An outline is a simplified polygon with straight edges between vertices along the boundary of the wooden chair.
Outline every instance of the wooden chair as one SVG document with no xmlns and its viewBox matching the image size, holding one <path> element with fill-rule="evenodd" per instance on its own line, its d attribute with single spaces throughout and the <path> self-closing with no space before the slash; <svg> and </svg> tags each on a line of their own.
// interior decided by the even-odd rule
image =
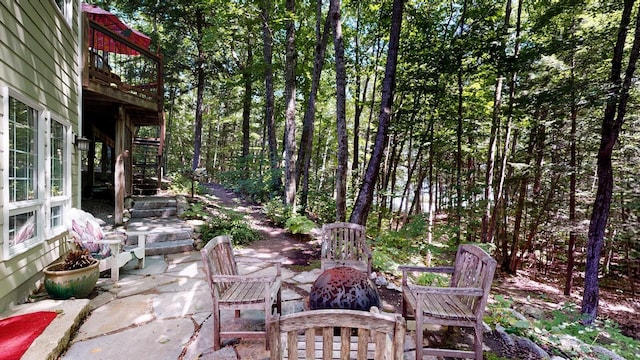
<svg viewBox="0 0 640 360">
<path fill-rule="evenodd" d="M 214 350 L 220 349 L 221 343 L 221 338 L 256 338 L 265 337 L 265 346 L 269 346 L 268 340 L 269 330 L 266 325 L 268 317 L 272 315 L 272 311 L 275 307 L 277 315 L 281 312 L 281 262 L 275 262 L 276 275 L 267 276 L 239 275 L 238 269 L 233 250 L 230 236 L 222 235 L 211 239 L 201 251 L 202 258 L 213 301 L 214 339 Z M 222 310 L 235 310 L 235 317 L 240 317 L 240 310 L 263 310 L 265 314 L 265 331 L 222 331 L 220 318 Z"/>
<path fill-rule="evenodd" d="M 366 272 L 368 276 L 371 274 L 372 262 L 372 254 L 366 243 L 365 227 L 358 224 L 342 222 L 337 222 L 323 225 L 322 230 L 321 265 L 322 270 L 339 266 L 348 266 Z"/>
<path fill-rule="evenodd" d="M 283 316 L 275 316 L 269 321 L 271 360 L 291 359 L 353 359 L 398 360 L 403 359 L 404 341 L 406 326 L 405 320 L 398 314 L 382 314 L 373 307 L 371 312 L 352 310 L 314 310 L 301 312 Z"/>
<path fill-rule="evenodd" d="M 402 273 L 403 308 L 402 312 L 405 319 L 409 315 L 414 317 L 416 322 L 416 359 L 422 359 L 422 354 L 445 357 L 469 358 L 482 359 L 483 335 L 483 329 L 482 320 L 496 267 L 496 261 L 482 249 L 475 245 L 466 244 L 459 246 L 454 267 L 438 267 L 430 268 L 414 266 L 399 266 Z M 471 327 L 474 331 L 474 342 L 473 351 L 431 348 L 423 348 L 423 328 L 424 324 L 465 327 Z M 450 286 L 446 288 L 413 285 L 408 283 L 408 276 L 409 272 L 428 272 L 447 273 L 451 274 Z"/>
<path fill-rule="evenodd" d="M 70 208 L 65 214 L 65 224 L 70 234 L 69 240 L 81 248 L 89 250 L 92 256 L 100 261 L 99 268 L 100 272 L 110 270 L 111 278 L 116 283 L 119 279 L 119 269 L 132 260 L 138 260 L 137 268 L 143 269 L 145 265 L 145 251 L 146 233 L 139 233 L 137 239 L 137 244 L 133 245 L 126 244 L 127 234 L 120 232 L 104 232 L 101 228 L 100 224 L 96 218 L 91 214 L 85 211 L 75 208 Z"/>
</svg>

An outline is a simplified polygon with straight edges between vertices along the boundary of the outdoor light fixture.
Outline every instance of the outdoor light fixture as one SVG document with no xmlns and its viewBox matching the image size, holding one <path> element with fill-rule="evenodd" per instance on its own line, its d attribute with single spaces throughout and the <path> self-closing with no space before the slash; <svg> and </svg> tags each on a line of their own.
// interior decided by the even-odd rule
<svg viewBox="0 0 640 360">
<path fill-rule="evenodd" d="M 88 151 L 91 144 L 91 141 L 87 138 L 83 136 L 81 136 L 75 135 L 75 141 L 74 143 L 77 150 L 84 151 Z"/>
</svg>

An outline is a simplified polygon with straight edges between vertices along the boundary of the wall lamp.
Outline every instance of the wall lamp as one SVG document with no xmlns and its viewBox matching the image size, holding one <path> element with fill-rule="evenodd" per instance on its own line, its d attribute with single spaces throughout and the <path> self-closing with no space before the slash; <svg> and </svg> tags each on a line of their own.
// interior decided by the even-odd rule
<svg viewBox="0 0 640 360">
<path fill-rule="evenodd" d="M 81 136 L 75 135 L 75 139 L 74 144 L 77 150 L 84 151 L 88 151 L 90 147 L 91 143 L 91 140 L 83 136 Z"/>
</svg>

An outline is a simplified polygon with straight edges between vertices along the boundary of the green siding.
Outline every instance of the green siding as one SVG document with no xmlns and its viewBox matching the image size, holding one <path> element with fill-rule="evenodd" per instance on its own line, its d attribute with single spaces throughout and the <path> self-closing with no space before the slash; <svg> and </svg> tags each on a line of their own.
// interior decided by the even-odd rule
<svg viewBox="0 0 640 360">
<path fill-rule="evenodd" d="M 73 0 L 72 20 L 69 25 L 50 0 L 0 0 L 0 87 L 6 86 L 43 106 L 58 116 L 70 122 L 74 133 L 78 133 L 79 125 L 80 84 L 78 42 L 78 19 L 80 15 L 80 1 Z M 40 273 L 45 266 L 60 257 L 60 244 L 64 239 L 59 236 L 53 239 L 47 239 L 41 244 L 26 252 L 5 261 L 0 260 L 0 312 L 10 304 L 20 301 L 36 286 Z M 78 154 L 73 155 L 72 174 L 72 184 L 73 199 L 77 198 L 79 175 L 77 171 Z M 1 178 L 8 176 L 6 169 L 0 168 Z M 0 202 L 0 211 L 5 212 L 5 200 Z M 0 219 L 0 231 L 3 228 L 4 214 Z M 6 240 L 0 237 L 0 246 Z M 0 93 L 0 101 L 4 100 Z M 0 113 L 4 110 L 0 106 Z"/>
</svg>

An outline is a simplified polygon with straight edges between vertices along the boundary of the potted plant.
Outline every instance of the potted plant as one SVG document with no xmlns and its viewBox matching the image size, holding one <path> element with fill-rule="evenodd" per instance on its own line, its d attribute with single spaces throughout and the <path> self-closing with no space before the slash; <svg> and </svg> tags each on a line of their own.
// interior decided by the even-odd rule
<svg viewBox="0 0 640 360">
<path fill-rule="evenodd" d="M 88 250 L 82 249 L 78 249 L 69 251 L 64 261 L 47 266 L 43 271 L 45 276 L 44 281 L 45 288 L 50 297 L 57 299 L 67 299 L 72 297 L 79 298 L 85 298 L 92 292 L 99 277 L 99 261 L 91 256 Z"/>
</svg>

